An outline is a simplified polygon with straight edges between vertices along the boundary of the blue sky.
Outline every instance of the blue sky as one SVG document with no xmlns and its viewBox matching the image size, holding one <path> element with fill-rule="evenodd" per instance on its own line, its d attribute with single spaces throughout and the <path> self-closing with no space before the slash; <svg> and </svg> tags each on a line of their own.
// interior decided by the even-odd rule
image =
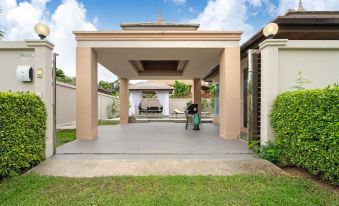
<svg viewBox="0 0 339 206">
<path fill-rule="evenodd" d="M 54 51 L 60 54 L 58 61 L 59 67 L 63 69 L 68 76 L 75 76 L 75 54 L 76 42 L 72 31 L 116 30 L 120 30 L 119 23 L 155 21 L 161 10 L 165 21 L 175 22 L 196 23 L 200 23 L 200 30 L 231 30 L 244 32 L 241 43 L 248 39 L 267 23 L 277 16 L 282 15 L 289 9 L 294 9 L 297 7 L 299 0 L 0 0 L 0 6 L 2 9 L 0 16 L 0 30 L 5 32 L 4 40 L 21 40 L 37 38 L 33 28 L 37 22 L 43 22 L 49 25 L 52 33 L 48 36 L 48 40 L 54 43 L 55 47 Z M 339 10 L 339 0 L 303 0 L 304 6 L 307 10 Z M 99 79 L 111 81 L 116 77 L 102 67 L 99 67 Z"/>
<path fill-rule="evenodd" d="M 200 11 L 206 6 L 207 0 L 192 0 L 188 1 L 184 4 L 176 4 L 171 1 L 157 0 L 122 0 L 118 1 L 96 0 L 83 0 L 81 1 L 87 9 L 88 18 L 92 19 L 98 16 L 99 22 L 97 26 L 100 30 L 119 29 L 119 24 L 122 23 L 131 22 L 154 21 L 161 10 L 166 21 L 172 21 L 176 22 L 181 21 L 186 18 L 192 18 Z M 48 7 L 54 9 L 63 1 L 59 0 L 56 0 L 48 3 Z M 190 7 L 198 10 L 192 14 L 189 10 Z"/>
<path fill-rule="evenodd" d="M 96 18 L 99 20 L 96 25 L 98 30 L 112 30 L 110 29 L 118 30 L 120 29 L 119 24 L 122 23 L 134 22 L 155 21 L 157 16 L 161 11 L 166 21 L 175 22 L 184 22 L 189 19 L 193 19 L 203 11 L 207 4 L 207 0 L 186 0 L 184 4 L 176 3 L 170 0 L 120 0 L 116 1 L 98 0 L 81 0 L 81 2 L 87 10 L 87 17 L 90 21 Z M 268 11 L 266 7 L 256 7 L 249 5 L 250 10 L 248 12 L 248 22 L 257 29 L 259 29 L 273 18 L 273 14 Z M 53 0 L 47 3 L 48 8 L 53 11 L 62 3 L 62 0 Z M 279 3 L 278 0 L 270 0 L 277 7 Z"/>
</svg>

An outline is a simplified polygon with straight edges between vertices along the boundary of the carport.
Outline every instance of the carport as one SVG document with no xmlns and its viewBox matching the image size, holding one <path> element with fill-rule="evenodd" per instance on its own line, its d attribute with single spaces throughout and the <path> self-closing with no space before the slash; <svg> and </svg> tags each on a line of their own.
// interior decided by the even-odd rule
<svg viewBox="0 0 339 206">
<path fill-rule="evenodd" d="M 201 105 L 201 79 L 216 66 L 220 65 L 220 106 L 218 136 L 227 139 L 238 139 L 240 135 L 240 54 L 239 43 L 241 32 L 217 31 L 198 31 L 196 26 L 176 24 L 170 25 L 160 22 L 151 25 L 154 29 L 136 28 L 132 25 L 123 25 L 124 31 L 112 31 L 74 32 L 77 41 L 76 56 L 77 94 L 76 101 L 77 115 L 76 119 L 77 135 L 77 140 L 92 140 L 98 138 L 97 86 L 97 64 L 99 63 L 119 77 L 120 81 L 120 121 L 122 125 L 128 123 L 129 109 L 129 80 L 160 80 L 164 79 L 187 80 L 193 80 L 193 103 Z M 171 30 L 163 29 L 171 25 Z"/>
</svg>

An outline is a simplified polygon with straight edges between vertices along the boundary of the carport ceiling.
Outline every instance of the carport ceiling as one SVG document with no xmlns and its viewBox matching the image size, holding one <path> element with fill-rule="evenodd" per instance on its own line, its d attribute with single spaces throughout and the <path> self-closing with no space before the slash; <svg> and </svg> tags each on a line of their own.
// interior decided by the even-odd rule
<svg viewBox="0 0 339 206">
<path fill-rule="evenodd" d="M 185 79 L 202 78 L 212 69 L 219 64 L 219 57 L 223 49 L 221 48 L 95 48 L 99 63 L 108 69 L 117 76 L 122 78 L 146 80 L 149 79 L 155 79 L 159 80 L 164 79 Z"/>
<path fill-rule="evenodd" d="M 129 60 L 130 65 L 132 66 L 137 73 L 141 76 L 159 75 L 159 74 L 168 76 L 172 76 L 176 75 L 177 76 L 181 76 L 188 62 L 187 60 Z"/>
</svg>

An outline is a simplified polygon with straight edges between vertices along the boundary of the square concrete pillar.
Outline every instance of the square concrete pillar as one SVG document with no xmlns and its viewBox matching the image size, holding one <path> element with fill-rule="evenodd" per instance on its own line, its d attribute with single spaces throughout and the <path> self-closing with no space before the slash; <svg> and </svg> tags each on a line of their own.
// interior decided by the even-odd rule
<svg viewBox="0 0 339 206">
<path fill-rule="evenodd" d="M 124 78 L 120 78 L 120 124 L 126 124 L 128 123 L 129 113 L 129 83 L 128 79 Z"/>
<path fill-rule="evenodd" d="M 289 40 L 283 39 L 268 39 L 263 42 L 259 45 L 261 54 L 261 108 L 260 106 L 261 114 L 260 119 L 261 123 L 260 128 L 260 137 L 261 145 L 265 145 L 274 139 L 274 134 L 273 129 L 271 126 L 269 115 L 271 111 L 273 102 L 279 93 L 279 48 L 285 46 Z"/>
<path fill-rule="evenodd" d="M 240 48 L 236 47 L 237 48 L 225 48 L 220 57 L 220 83 L 219 96 L 220 100 L 219 109 L 220 123 L 219 127 L 220 131 L 220 136 L 226 139 L 236 139 L 240 137 L 240 124 L 241 113 L 240 106 L 241 102 L 240 97 L 240 61 Z"/>
<path fill-rule="evenodd" d="M 27 46 L 35 49 L 34 60 L 35 64 L 33 67 L 35 70 L 34 75 L 37 70 L 42 70 L 42 77 L 34 77 L 35 89 L 35 93 L 40 96 L 45 104 L 46 110 L 48 115 L 47 118 L 47 125 L 45 145 L 45 158 L 51 157 L 55 153 L 55 149 L 54 134 L 55 126 L 53 122 L 54 118 L 53 104 L 54 102 L 53 90 L 52 61 L 52 54 L 54 46 L 53 44 L 45 40 L 29 40 L 25 42 Z"/>
<path fill-rule="evenodd" d="M 92 140 L 98 137 L 98 99 L 97 95 L 98 89 L 97 61 L 96 52 L 89 48 L 79 48 L 79 46 L 76 50 L 76 115 L 76 132 L 77 140 Z"/>
<path fill-rule="evenodd" d="M 199 114 L 201 117 L 201 108 L 202 110 L 201 105 L 201 79 L 199 78 L 194 78 L 193 82 L 192 86 L 193 84 L 193 102 L 194 104 L 198 104 L 199 108 Z"/>
</svg>

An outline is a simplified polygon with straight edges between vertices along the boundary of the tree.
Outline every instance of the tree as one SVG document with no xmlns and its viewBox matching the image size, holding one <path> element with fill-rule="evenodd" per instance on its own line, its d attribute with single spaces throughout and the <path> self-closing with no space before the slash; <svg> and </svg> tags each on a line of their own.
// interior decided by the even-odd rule
<svg viewBox="0 0 339 206">
<path fill-rule="evenodd" d="M 64 70 L 58 69 L 56 71 L 56 77 L 57 79 L 60 78 L 58 79 L 65 78 L 65 75 L 63 71 Z"/>
<path fill-rule="evenodd" d="M 109 82 L 101 80 L 99 83 L 99 88 L 104 90 L 111 91 L 113 95 L 117 95 L 119 94 L 120 84 L 119 80 L 115 80 L 114 82 Z"/>
<path fill-rule="evenodd" d="M 63 83 L 75 85 L 76 83 L 76 78 L 74 77 L 70 77 L 65 75 L 62 69 L 57 69 L 56 72 L 56 80 L 60 82 L 64 82 Z"/>
<path fill-rule="evenodd" d="M 102 80 L 98 83 L 100 84 L 98 85 L 100 89 L 105 89 L 103 90 L 111 91 L 113 87 L 113 83 L 111 82 L 107 82 Z"/>
<path fill-rule="evenodd" d="M 118 96 L 120 91 L 120 82 L 118 79 L 113 82 L 113 86 L 112 91 L 113 89 L 113 94 L 114 96 Z"/>
<path fill-rule="evenodd" d="M 191 90 L 191 86 L 182 82 L 180 82 L 176 80 L 174 83 L 174 91 L 172 96 L 175 97 L 184 97 L 190 94 Z"/>
</svg>

